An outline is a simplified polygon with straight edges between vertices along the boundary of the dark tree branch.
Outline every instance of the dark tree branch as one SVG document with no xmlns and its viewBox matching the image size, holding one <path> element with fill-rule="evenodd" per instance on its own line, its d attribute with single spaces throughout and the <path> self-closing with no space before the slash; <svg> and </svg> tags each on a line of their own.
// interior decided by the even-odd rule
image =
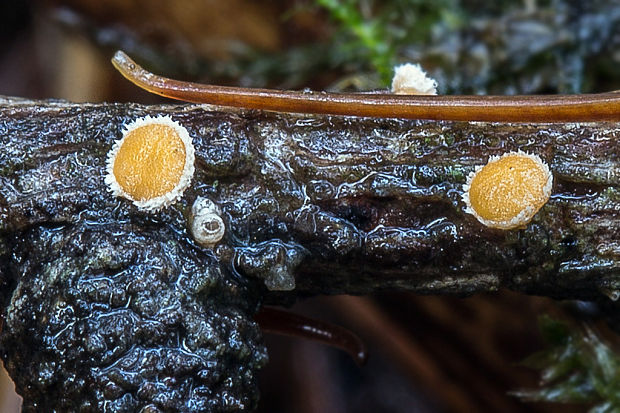
<svg viewBox="0 0 620 413">
<path fill-rule="evenodd" d="M 503 288 L 560 298 L 616 300 L 620 291 L 620 123 L 507 124 L 371 119 L 224 110 L 196 105 L 143 106 L 132 104 L 90 105 L 5 99 L 0 101 L 0 277 L 2 313 L 6 321 L 0 344 L 7 367 L 24 393 L 27 407 L 56 384 L 43 382 L 41 366 L 49 362 L 99 383 L 93 394 L 67 393 L 66 399 L 38 401 L 38 405 L 70 410 L 87 402 L 96 407 L 105 401 L 135 408 L 160 403 L 158 378 L 177 374 L 138 364 L 144 354 L 132 354 L 128 349 L 158 349 L 183 345 L 205 362 L 223 343 L 217 339 L 242 330 L 239 348 L 227 341 L 229 363 L 218 374 L 245 377 L 261 365 L 264 354 L 255 343 L 255 325 L 250 318 L 262 296 L 277 304 L 302 295 L 344 293 L 358 294 L 387 289 L 404 289 L 426 294 L 466 294 Z M 112 197 L 103 181 L 107 153 L 127 122 L 146 115 L 168 114 L 188 129 L 196 147 L 197 169 L 189 189 L 176 205 L 154 215 L 137 210 L 129 201 Z M 555 181 L 551 199 L 524 229 L 505 231 L 488 228 L 463 211 L 462 187 L 468 173 L 491 156 L 518 149 L 537 154 L 549 164 Z M 187 229 L 191 206 L 197 196 L 208 197 L 220 207 L 227 230 L 221 242 L 212 249 L 198 246 Z M 237 405 L 251 406 L 253 386 L 239 378 L 229 389 L 221 382 L 199 378 L 208 367 L 189 367 L 186 359 L 181 376 L 196 375 L 193 379 L 207 390 L 200 403 L 225 403 L 223 394 L 234 395 Z M 111 346 L 135 327 L 140 333 L 93 365 L 83 361 L 94 339 Z M 108 371 L 121 359 L 132 365 L 125 369 L 142 371 L 153 386 L 139 389 L 120 372 L 114 375 Z M 116 329 L 102 331 L 102 324 L 79 324 L 98 311 L 115 318 Z M 192 397 L 178 381 L 166 408 L 177 408 Z M 165 311 L 179 292 L 184 309 L 172 316 Z M 228 333 L 213 334 L 220 317 L 227 319 Z M 198 302 L 207 312 L 188 315 Z M 127 289 L 124 283 L 142 282 L 142 289 Z M 247 356 L 256 362 L 246 372 Z M 169 360 L 179 356 L 167 353 L 158 357 Z M 154 335 L 148 320 L 159 323 Z M 39 358 L 23 352 L 30 348 Z M 200 324 L 206 318 L 214 324 Z"/>
</svg>

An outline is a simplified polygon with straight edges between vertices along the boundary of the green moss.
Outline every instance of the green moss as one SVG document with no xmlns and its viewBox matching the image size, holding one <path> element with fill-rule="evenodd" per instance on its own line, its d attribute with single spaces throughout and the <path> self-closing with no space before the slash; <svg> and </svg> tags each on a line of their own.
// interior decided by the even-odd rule
<svg viewBox="0 0 620 413">
<path fill-rule="evenodd" d="M 386 32 L 385 28 L 377 18 L 364 18 L 360 12 L 356 1 L 346 0 L 316 0 L 318 4 L 328 10 L 332 18 L 341 25 L 344 30 L 350 33 L 354 36 L 354 40 L 351 45 L 366 53 L 375 70 L 379 73 L 382 82 L 387 85 L 390 81 L 392 74 L 392 67 L 395 61 L 395 51 Z"/>
<path fill-rule="evenodd" d="M 618 188 L 612 187 L 610 186 L 603 191 L 602 195 L 610 201 L 616 202 L 620 202 L 620 191 Z"/>
<path fill-rule="evenodd" d="M 528 401 L 565 402 L 592 403 L 591 412 L 616 412 L 620 410 L 620 355 L 600 338 L 595 332 L 589 329 L 571 328 L 566 324 L 546 316 L 540 319 L 541 332 L 548 348 L 531 356 L 524 361 L 525 366 L 540 370 L 541 385 L 539 389 L 518 391 L 513 394 Z"/>
</svg>

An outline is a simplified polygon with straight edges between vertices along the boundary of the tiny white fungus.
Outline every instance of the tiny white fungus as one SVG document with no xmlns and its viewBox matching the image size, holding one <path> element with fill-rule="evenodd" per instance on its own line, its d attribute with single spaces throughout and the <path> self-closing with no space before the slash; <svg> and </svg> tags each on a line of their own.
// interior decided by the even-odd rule
<svg viewBox="0 0 620 413">
<path fill-rule="evenodd" d="M 419 64 L 406 63 L 395 67 L 395 73 L 393 77 L 391 89 L 393 94 L 412 95 L 437 95 L 437 82 L 433 79 L 429 77 Z"/>
</svg>

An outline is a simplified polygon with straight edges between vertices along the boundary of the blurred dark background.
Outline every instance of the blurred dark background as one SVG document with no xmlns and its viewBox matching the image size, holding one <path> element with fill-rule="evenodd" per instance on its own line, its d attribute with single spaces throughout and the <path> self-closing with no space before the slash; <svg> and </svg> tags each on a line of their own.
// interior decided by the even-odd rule
<svg viewBox="0 0 620 413">
<path fill-rule="evenodd" d="M 153 103 L 166 101 L 137 89 L 114 71 L 109 60 L 115 49 L 123 49 L 147 68 L 174 78 L 221 84 L 299 89 L 364 90 L 386 87 L 392 65 L 408 61 L 419 62 L 438 80 L 440 93 L 505 94 L 601 92 L 620 89 L 620 1 L 533 0 L 511 1 L 403 0 L 350 2 L 277 0 L 267 1 L 237 0 L 1 0 L 0 5 L 0 95 L 71 100 L 76 102 L 127 101 Z M 360 369 L 345 353 L 310 342 L 270 335 L 265 338 L 271 361 L 262 374 L 260 412 L 583 412 L 589 406 L 522 402 L 507 392 L 537 386 L 539 373 L 518 365 L 519 361 L 543 347 L 536 320 L 542 314 L 551 314 L 578 324 L 586 318 L 605 334 L 606 325 L 575 309 L 586 308 L 596 313 L 595 305 L 554 302 L 550 299 L 500 292 L 467 298 L 447 297 L 422 297 L 405 293 L 381 294 L 371 297 L 315 297 L 296 304 L 292 311 L 339 324 L 357 333 L 369 345 L 370 361 Z M 0 412 L 17 412 L 10 382 L 3 372 L 0 376 Z"/>
</svg>

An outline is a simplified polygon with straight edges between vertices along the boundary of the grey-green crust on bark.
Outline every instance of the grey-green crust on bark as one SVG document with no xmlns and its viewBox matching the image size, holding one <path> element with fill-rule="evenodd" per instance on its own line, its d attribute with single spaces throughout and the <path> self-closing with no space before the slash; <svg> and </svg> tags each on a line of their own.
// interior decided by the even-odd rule
<svg viewBox="0 0 620 413">
<path fill-rule="evenodd" d="M 0 340 L 1 354 L 25 401 L 26 411 L 104 411 L 132 411 L 145 407 L 157 411 L 220 411 L 252 408 L 256 399 L 255 374 L 267 359 L 252 315 L 263 298 L 280 303 L 298 296 L 326 293 L 360 293 L 399 288 L 426 294 L 466 294 L 503 288 L 554 297 L 610 301 L 620 295 L 620 123 L 550 124 L 507 124 L 369 119 L 225 110 L 195 105 L 76 104 L 8 99 L 0 102 L 0 301 L 4 323 Z M 196 148 L 196 174 L 180 202 L 156 215 L 140 211 L 127 200 L 112 197 L 104 183 L 106 155 L 126 124 L 140 116 L 167 114 L 187 128 Z M 519 149 L 538 155 L 549 164 L 555 180 L 551 199 L 524 229 L 505 231 L 487 228 L 465 212 L 461 189 L 469 172 L 492 156 Z M 213 248 L 201 247 L 190 237 L 191 206 L 199 195 L 219 205 L 226 228 L 224 238 Z"/>
</svg>

